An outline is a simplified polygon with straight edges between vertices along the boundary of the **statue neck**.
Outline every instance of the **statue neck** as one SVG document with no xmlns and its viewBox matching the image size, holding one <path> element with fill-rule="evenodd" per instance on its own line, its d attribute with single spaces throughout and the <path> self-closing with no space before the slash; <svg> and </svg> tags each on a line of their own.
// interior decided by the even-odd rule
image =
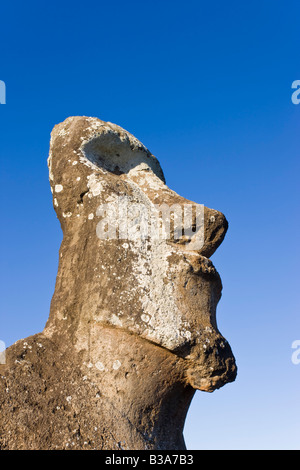
<svg viewBox="0 0 300 470">
<path fill-rule="evenodd" d="M 162 449 L 184 450 L 183 428 L 187 412 L 195 390 L 184 382 L 184 360 L 169 351 L 142 338 L 117 328 L 95 324 L 89 326 L 89 330 L 84 333 L 88 340 L 88 348 L 74 353 L 74 358 L 79 366 L 86 384 L 91 384 L 99 391 L 97 395 L 100 403 L 99 424 L 98 429 L 106 429 L 113 438 L 110 442 L 105 444 L 105 449 L 143 450 L 152 449 L 164 450 Z M 74 348 L 78 349 L 79 342 Z"/>
</svg>

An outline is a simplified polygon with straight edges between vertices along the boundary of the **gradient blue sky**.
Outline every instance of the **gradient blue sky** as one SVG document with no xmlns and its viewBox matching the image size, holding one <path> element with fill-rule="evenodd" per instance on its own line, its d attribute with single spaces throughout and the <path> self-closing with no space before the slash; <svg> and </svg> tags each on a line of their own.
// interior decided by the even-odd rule
<svg viewBox="0 0 300 470">
<path fill-rule="evenodd" d="M 42 2 L 30 1 L 2 2 L 0 39 L 1 47 L 0 80 L 6 81 L 7 105 L 0 105 L 1 205 L 1 312 L 0 337 L 7 345 L 42 330 L 47 319 L 57 271 L 58 251 L 62 236 L 60 226 L 53 209 L 46 162 L 52 126 L 71 115 L 89 115 L 119 124 L 140 139 L 160 159 L 169 187 L 187 198 L 224 212 L 229 222 L 229 230 L 224 242 L 212 259 L 223 279 L 223 295 L 218 308 L 218 327 L 231 344 L 239 368 L 237 381 L 211 394 L 197 391 L 184 426 L 187 449 L 300 449 L 300 366 L 292 363 L 292 342 L 300 338 L 299 301 L 299 159 L 300 155 L 299 138 L 300 105 L 291 104 L 292 82 L 300 78 L 299 1 L 254 0 L 250 2 L 232 1 L 137 1 L 91 2 L 61 1 Z"/>
</svg>

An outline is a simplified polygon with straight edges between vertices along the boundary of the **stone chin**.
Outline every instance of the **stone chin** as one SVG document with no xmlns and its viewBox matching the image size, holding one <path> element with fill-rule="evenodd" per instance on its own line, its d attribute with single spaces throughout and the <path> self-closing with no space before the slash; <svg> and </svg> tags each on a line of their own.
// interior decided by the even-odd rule
<svg viewBox="0 0 300 470">
<path fill-rule="evenodd" d="M 228 383 L 233 382 L 236 378 L 237 372 L 237 368 L 233 354 L 229 345 L 224 338 L 222 342 L 220 339 L 215 347 L 214 351 L 208 351 L 202 352 L 198 358 L 190 362 L 186 374 L 187 381 L 193 388 L 207 392 L 211 392 L 222 387 Z"/>
</svg>

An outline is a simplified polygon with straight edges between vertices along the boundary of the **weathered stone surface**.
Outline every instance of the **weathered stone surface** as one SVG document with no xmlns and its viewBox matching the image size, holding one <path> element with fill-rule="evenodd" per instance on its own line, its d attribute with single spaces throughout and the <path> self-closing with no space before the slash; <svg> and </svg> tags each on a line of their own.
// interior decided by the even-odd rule
<svg viewBox="0 0 300 470">
<path fill-rule="evenodd" d="M 114 206 L 117 200 L 128 203 L 129 224 L 134 229 L 142 223 L 134 209 L 136 203 L 152 210 L 155 204 L 200 206 L 178 195 L 166 186 L 163 173 L 158 161 L 135 137 L 116 125 L 87 117 L 71 117 L 54 128 L 51 137 L 48 165 L 54 207 L 63 231 L 63 240 L 60 248 L 58 273 L 48 321 L 43 332 L 16 343 L 6 351 L 7 364 L 1 367 L 0 394 L 0 449 L 184 449 L 183 427 L 186 414 L 195 389 L 211 392 L 236 378 L 236 364 L 229 345 L 218 330 L 216 322 L 216 307 L 221 295 L 222 286 L 219 275 L 209 259 L 225 237 L 227 222 L 222 213 L 204 207 L 204 245 L 192 250 L 195 235 L 174 239 L 174 229 L 167 238 L 120 238 L 120 225 L 115 238 L 99 239 L 104 214 L 100 208 Z M 113 222 L 116 216 L 113 212 L 107 220 Z"/>
</svg>

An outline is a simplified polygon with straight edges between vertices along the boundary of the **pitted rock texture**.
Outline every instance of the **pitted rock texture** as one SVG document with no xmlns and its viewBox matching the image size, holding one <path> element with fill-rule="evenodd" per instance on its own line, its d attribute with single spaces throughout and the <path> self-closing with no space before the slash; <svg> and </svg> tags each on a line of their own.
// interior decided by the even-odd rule
<svg viewBox="0 0 300 470">
<path fill-rule="evenodd" d="M 90 117 L 70 117 L 52 130 L 48 163 L 53 204 L 63 231 L 63 240 L 60 248 L 58 273 L 48 321 L 43 332 L 16 343 L 6 350 L 7 364 L 0 367 L 0 449 L 143 449 L 184 449 L 183 428 L 188 407 L 196 389 L 211 392 L 236 378 L 236 365 L 230 346 L 217 328 L 216 309 L 222 290 L 220 277 L 209 258 L 223 241 L 228 225 L 223 214 L 187 200 L 168 188 L 159 162 L 142 143 L 119 126 Z M 143 225 L 140 208 L 158 213 L 163 204 L 183 208 L 188 205 L 194 208 L 190 226 L 195 226 L 197 209 L 202 214 L 203 244 L 195 246 L 196 232 L 175 236 L 174 219 L 171 215 L 171 230 L 167 237 L 153 237 L 149 232 L 143 237 L 132 237 Z"/>
</svg>

